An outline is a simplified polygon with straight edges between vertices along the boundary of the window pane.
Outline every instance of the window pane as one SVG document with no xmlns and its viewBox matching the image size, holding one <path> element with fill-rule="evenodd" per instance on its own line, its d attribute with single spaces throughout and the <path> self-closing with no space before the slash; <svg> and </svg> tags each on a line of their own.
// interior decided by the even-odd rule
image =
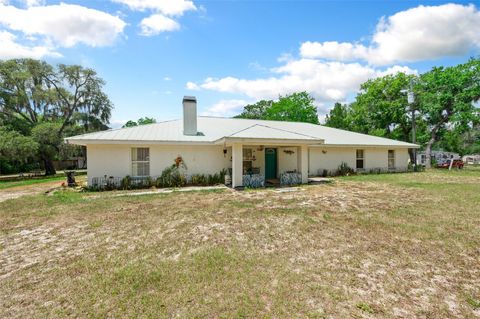
<svg viewBox="0 0 480 319">
<path fill-rule="evenodd" d="M 363 159 L 357 159 L 356 164 L 356 168 L 359 169 L 363 169 L 364 167 L 364 163 Z"/>
<path fill-rule="evenodd" d="M 356 150 L 356 158 L 359 159 L 363 159 L 364 157 L 364 151 L 362 150 Z"/>
<path fill-rule="evenodd" d="M 243 158 L 244 160 L 248 160 L 252 158 L 252 149 L 243 149 Z"/>
<path fill-rule="evenodd" d="M 132 148 L 132 161 L 148 161 L 149 159 L 149 148 Z"/>
<path fill-rule="evenodd" d="M 395 166 L 395 154 L 394 150 L 389 150 L 388 153 L 388 167 L 389 169 L 393 169 Z"/>
<path fill-rule="evenodd" d="M 391 169 L 395 167 L 395 163 L 393 159 L 389 159 L 388 162 L 388 168 Z"/>
<path fill-rule="evenodd" d="M 149 166 L 149 148 L 132 148 L 132 175 L 135 176 L 146 176 L 150 175 Z"/>
<path fill-rule="evenodd" d="M 253 164 L 252 166 L 252 161 L 243 161 L 243 173 L 246 174 L 251 172 L 252 170 Z"/>
</svg>

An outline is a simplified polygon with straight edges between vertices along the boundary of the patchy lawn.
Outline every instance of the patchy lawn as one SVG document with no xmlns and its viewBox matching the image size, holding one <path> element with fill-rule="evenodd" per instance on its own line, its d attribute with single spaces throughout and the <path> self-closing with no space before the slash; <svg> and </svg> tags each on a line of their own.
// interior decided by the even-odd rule
<svg viewBox="0 0 480 319">
<path fill-rule="evenodd" d="M 332 184 L 287 189 L 246 191 L 216 190 L 135 196 L 113 197 L 111 193 L 77 193 L 61 191 L 48 196 L 42 194 L 21 197 L 0 203 L 0 317 L 16 318 L 21 317 L 196 317 L 219 318 L 241 317 L 386 318 L 480 318 L 480 170 L 444 171 L 433 170 L 425 173 L 357 176 L 336 179 Z"/>
</svg>

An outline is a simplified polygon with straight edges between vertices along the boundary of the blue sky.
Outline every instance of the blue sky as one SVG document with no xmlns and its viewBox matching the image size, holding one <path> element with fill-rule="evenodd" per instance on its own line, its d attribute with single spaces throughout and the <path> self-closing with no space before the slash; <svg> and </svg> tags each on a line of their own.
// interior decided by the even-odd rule
<svg viewBox="0 0 480 319">
<path fill-rule="evenodd" d="M 471 2 L 411 1 L 205 1 L 171 0 L 121 0 L 73 1 L 9 0 L 0 0 L 0 59 L 29 56 L 44 59 L 52 63 L 80 64 L 93 68 L 107 81 L 106 90 L 115 106 L 112 116 L 112 126 L 116 127 L 127 120 L 146 116 L 155 118 L 159 121 L 180 117 L 182 95 L 197 95 L 200 114 L 228 117 L 239 112 L 243 104 L 302 90 L 309 91 L 316 99 L 321 117 L 337 101 L 349 101 L 354 97 L 360 83 L 369 78 L 398 71 L 423 72 L 435 65 L 450 65 L 464 62 L 471 56 L 478 55 L 480 46 L 480 18 L 479 7 Z"/>
</svg>

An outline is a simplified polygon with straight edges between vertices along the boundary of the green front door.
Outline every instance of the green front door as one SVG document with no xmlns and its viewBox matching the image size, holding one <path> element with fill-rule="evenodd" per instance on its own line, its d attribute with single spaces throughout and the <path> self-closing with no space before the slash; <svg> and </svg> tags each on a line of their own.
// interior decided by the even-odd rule
<svg viewBox="0 0 480 319">
<path fill-rule="evenodd" d="M 277 177 L 277 150 L 273 148 L 266 148 L 265 151 L 265 179 L 276 179 Z"/>
</svg>

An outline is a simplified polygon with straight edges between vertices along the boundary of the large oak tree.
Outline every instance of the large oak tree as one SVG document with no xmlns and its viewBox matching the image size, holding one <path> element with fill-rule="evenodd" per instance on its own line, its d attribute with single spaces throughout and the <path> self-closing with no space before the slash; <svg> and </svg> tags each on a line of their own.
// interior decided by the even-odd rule
<svg viewBox="0 0 480 319">
<path fill-rule="evenodd" d="M 419 109 L 424 119 L 428 125 L 429 138 L 425 146 L 427 167 L 430 167 L 431 157 L 431 151 L 433 144 L 439 140 L 445 132 L 465 132 L 473 128 L 474 124 L 478 123 L 479 113 L 474 103 L 480 101 L 480 59 L 471 59 L 466 63 L 448 67 L 434 67 L 432 70 L 421 75 L 420 80 L 416 88 L 419 96 Z"/>
<path fill-rule="evenodd" d="M 17 59 L 13 60 L 0 61 L 0 116 L 1 124 L 18 131 L 26 136 L 31 136 L 36 142 L 40 143 L 37 155 L 44 164 L 47 175 L 55 174 L 52 159 L 60 150 L 61 144 L 66 131 L 73 126 L 82 126 L 85 131 L 103 128 L 108 124 L 113 106 L 103 89 L 105 82 L 91 69 L 76 65 L 67 65 L 61 64 L 55 67 L 45 62 L 31 59 Z"/>
</svg>

